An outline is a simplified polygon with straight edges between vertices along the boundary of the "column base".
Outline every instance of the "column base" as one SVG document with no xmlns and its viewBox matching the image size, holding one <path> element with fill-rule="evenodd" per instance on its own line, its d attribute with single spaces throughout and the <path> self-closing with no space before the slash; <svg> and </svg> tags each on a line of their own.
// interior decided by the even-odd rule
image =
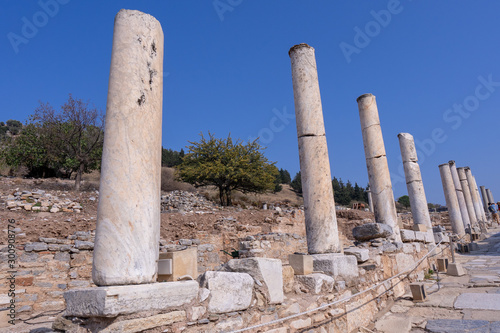
<svg viewBox="0 0 500 333">
<path fill-rule="evenodd" d="M 66 301 L 66 310 L 63 316 L 88 317 L 112 317 L 144 311 L 164 310 L 168 308 L 181 306 L 190 302 L 198 296 L 199 284 L 195 281 L 182 281 L 180 282 L 170 282 L 135 285 L 109 286 L 67 291 L 63 295 Z"/>
<path fill-rule="evenodd" d="M 325 273 L 334 277 L 339 276 L 343 277 L 348 279 L 356 277 L 359 275 L 356 256 L 350 255 L 344 255 L 340 253 L 330 253 L 326 254 L 312 254 L 314 271 L 321 271 Z"/>
<path fill-rule="evenodd" d="M 447 274 L 453 276 L 462 276 L 466 274 L 464 268 L 458 263 L 449 263 L 448 266 L 447 270 Z"/>
</svg>

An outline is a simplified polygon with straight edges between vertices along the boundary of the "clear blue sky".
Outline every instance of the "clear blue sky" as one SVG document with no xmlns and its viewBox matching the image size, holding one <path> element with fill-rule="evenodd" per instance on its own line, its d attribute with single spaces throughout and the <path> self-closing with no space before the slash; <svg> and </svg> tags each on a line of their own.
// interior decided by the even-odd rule
<svg viewBox="0 0 500 333">
<path fill-rule="evenodd" d="M 367 185 L 367 175 L 356 98 L 363 93 L 373 93 L 377 98 L 385 144 L 396 198 L 406 193 L 397 133 L 410 132 L 420 144 L 419 155 L 428 202 L 445 204 L 438 165 L 454 158 L 459 166 L 470 166 L 479 185 L 486 185 L 500 201 L 500 182 L 497 175 L 500 158 L 499 132 L 500 78 L 500 52 L 498 16 L 500 3 L 495 2 L 402 0 L 398 1 L 277 1 L 239 0 L 197 1 L 192 0 L 134 1 L 107 1 L 44 0 L 39 1 L 3 1 L 1 13 L 1 47 L 0 120 L 14 119 L 25 121 L 41 100 L 59 108 L 70 93 L 105 110 L 110 62 L 114 17 L 121 8 L 141 10 L 154 16 L 161 22 L 165 37 L 163 123 L 163 147 L 178 150 L 209 130 L 219 137 L 228 135 L 245 140 L 262 135 L 268 158 L 294 174 L 299 170 L 295 120 L 287 116 L 294 113 L 289 48 L 300 42 L 315 47 L 332 172 L 333 176 Z M 460 110 L 455 105 L 466 105 Z"/>
</svg>

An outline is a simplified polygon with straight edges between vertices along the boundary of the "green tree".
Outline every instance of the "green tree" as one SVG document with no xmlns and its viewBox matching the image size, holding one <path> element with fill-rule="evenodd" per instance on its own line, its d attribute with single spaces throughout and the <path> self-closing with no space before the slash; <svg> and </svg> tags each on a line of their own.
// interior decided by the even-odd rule
<svg viewBox="0 0 500 333">
<path fill-rule="evenodd" d="M 280 183 L 283 184 L 290 184 L 291 182 L 291 178 L 290 173 L 286 170 L 281 168 L 279 171 L 280 175 Z"/>
<path fill-rule="evenodd" d="M 182 160 L 185 154 L 183 149 L 182 149 L 178 152 L 171 149 L 168 149 L 162 148 L 162 166 L 170 167 L 174 167 L 182 163 Z"/>
<path fill-rule="evenodd" d="M 397 201 L 398 201 L 398 203 L 402 204 L 405 208 L 409 208 L 410 206 L 410 200 L 408 195 L 404 195 L 400 197 L 399 197 Z"/>
<path fill-rule="evenodd" d="M 294 191 L 298 193 L 302 193 L 301 175 L 301 174 L 300 170 L 294 177 L 292 181 L 291 182 L 291 186 Z"/>
<path fill-rule="evenodd" d="M 2 153 L 7 163 L 12 166 L 25 165 L 33 172 L 38 168 L 45 170 L 51 168 L 70 175 L 76 171 L 75 184 L 75 189 L 79 190 L 83 173 L 100 168 L 103 139 L 103 130 L 102 113 L 94 107 L 89 107 L 88 102 L 73 98 L 70 94 L 67 102 L 62 105 L 58 114 L 49 103 L 41 103 L 29 120 L 26 128 L 22 130 L 20 136 L 12 139 Z M 10 125 L 19 125 L 14 121 Z M 6 121 L 8 126 L 10 121 Z"/>
<path fill-rule="evenodd" d="M 6 125 L 9 132 L 13 135 L 18 135 L 22 128 L 22 123 L 20 122 L 21 121 L 9 119 L 11 120 L 7 120 Z"/>
<path fill-rule="evenodd" d="M 232 191 L 237 190 L 246 193 L 261 193 L 275 189 L 275 180 L 279 172 L 275 165 L 267 160 L 263 154 L 264 148 L 259 145 L 256 140 L 245 144 L 239 140 L 233 141 L 230 135 L 225 139 L 217 139 L 209 132 L 209 137 L 205 138 L 202 133 L 200 142 L 189 142 L 188 151 L 181 164 L 177 166 L 178 176 L 181 180 L 192 184 L 196 187 L 211 185 L 216 186 L 219 191 L 219 197 L 221 205 L 232 205 L 231 198 Z"/>
</svg>

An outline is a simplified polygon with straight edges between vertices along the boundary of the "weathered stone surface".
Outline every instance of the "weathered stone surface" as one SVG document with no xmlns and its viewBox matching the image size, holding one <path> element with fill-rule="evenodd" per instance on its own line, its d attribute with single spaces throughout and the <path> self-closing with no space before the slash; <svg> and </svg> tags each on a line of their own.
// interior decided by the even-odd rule
<svg viewBox="0 0 500 333">
<path fill-rule="evenodd" d="M 465 293 L 458 296 L 454 304 L 454 308 L 459 309 L 468 309 L 491 310 L 500 310 L 500 294 L 476 293 Z"/>
<path fill-rule="evenodd" d="M 411 268 L 415 263 L 414 257 L 412 255 L 403 253 L 397 253 L 396 256 L 397 273 L 403 272 Z"/>
<path fill-rule="evenodd" d="M 244 324 L 243 319 L 240 315 L 236 317 L 228 318 L 227 319 L 220 322 L 215 326 L 216 331 L 219 332 L 228 332 L 241 328 Z"/>
<path fill-rule="evenodd" d="M 406 333 L 410 331 L 412 327 L 412 323 L 410 317 L 389 317 L 376 322 L 375 327 L 379 332 L 388 333 Z"/>
<path fill-rule="evenodd" d="M 320 271 L 333 276 L 341 276 L 348 279 L 350 278 L 357 277 L 359 274 L 357 264 L 357 260 L 355 256 L 338 254 L 314 254 L 313 257 L 313 261 L 314 271 Z"/>
<path fill-rule="evenodd" d="M 375 96 L 371 94 L 363 94 L 357 98 L 366 162 L 370 187 L 374 208 L 375 222 L 386 224 L 391 227 L 391 236 L 397 241 L 401 241 L 393 192 L 384 143 Z"/>
<path fill-rule="evenodd" d="M 312 325 L 312 320 L 311 318 L 307 318 L 305 319 L 301 319 L 295 320 L 290 322 L 290 327 L 296 330 L 301 329 L 308 327 Z"/>
<path fill-rule="evenodd" d="M 417 231 L 415 233 L 415 240 L 418 242 L 425 242 L 426 238 L 426 234 L 428 233 Z"/>
<path fill-rule="evenodd" d="M 434 232 L 434 239 L 436 243 L 439 243 L 442 239 L 443 241 L 443 243 L 449 243 L 449 236 L 442 232 Z"/>
<path fill-rule="evenodd" d="M 460 236 L 464 236 L 465 232 L 457 195 L 450 168 L 449 164 L 447 163 L 439 165 L 439 169 L 441 177 L 443 189 L 448 210 L 449 217 L 453 232 Z"/>
<path fill-rule="evenodd" d="M 132 10 L 121 10 L 115 17 L 108 96 L 105 124 L 105 135 L 103 148 L 99 199 L 92 276 L 94 283 L 101 286 L 151 283 L 156 281 L 159 252 L 160 223 L 161 147 L 163 80 L 163 34 L 160 23 L 153 16 Z"/>
<path fill-rule="evenodd" d="M 362 263 L 368 260 L 369 260 L 369 251 L 368 249 L 364 249 L 353 247 L 349 247 L 351 248 L 345 248 L 344 250 L 344 254 L 347 255 L 352 255 L 356 257 L 358 263 Z"/>
<path fill-rule="evenodd" d="M 401 237 L 403 242 L 413 242 L 416 240 L 415 231 L 411 230 L 403 229 L 400 230 Z"/>
<path fill-rule="evenodd" d="M 477 225 L 477 219 L 476 217 L 474 205 L 472 199 L 468 181 L 467 180 L 466 172 L 464 167 L 460 168 L 457 168 L 457 171 L 462 189 L 462 191 L 466 205 L 469 218 L 469 219 L 471 226 Z"/>
<path fill-rule="evenodd" d="M 414 139 L 412 135 L 408 133 L 400 133 L 398 136 L 404 169 L 405 177 L 414 225 L 422 225 L 430 228 L 432 227 L 425 193 L 418 161 L 417 152 L 415 146 Z"/>
<path fill-rule="evenodd" d="M 330 293 L 333 290 L 335 281 L 333 278 L 327 275 L 319 273 L 315 273 L 307 275 L 296 275 L 295 278 L 298 283 L 306 290 L 311 293 L 318 294 L 322 292 Z"/>
<path fill-rule="evenodd" d="M 89 241 L 85 241 L 75 240 L 75 247 L 80 250 L 92 250 L 94 247 L 94 243 Z"/>
<path fill-rule="evenodd" d="M 186 315 L 185 311 L 174 311 L 165 314 L 161 314 L 148 317 L 135 319 L 127 320 L 116 322 L 108 326 L 99 332 L 106 333 L 113 333 L 126 332 L 130 333 L 141 332 L 145 330 L 151 329 L 162 326 L 167 325 L 184 320 L 186 320 Z"/>
<path fill-rule="evenodd" d="M 426 326 L 426 330 L 433 333 L 462 333 L 466 332 L 483 333 L 490 333 L 490 324 L 488 321 L 480 320 L 470 320 L 448 319 L 439 319 L 435 320 L 429 320 Z"/>
<path fill-rule="evenodd" d="M 294 95 L 297 131 L 299 147 L 299 155 L 304 203 L 306 232 L 308 250 L 309 254 L 324 253 L 340 253 L 342 248 L 340 243 L 331 180 L 330 166 L 323 116 L 314 48 L 306 44 L 300 44 L 292 47 L 289 52 L 292 69 L 292 78 Z"/>
<path fill-rule="evenodd" d="M 25 246 L 25 251 L 28 252 L 35 251 L 37 252 L 44 251 L 48 250 L 48 246 L 46 243 L 40 242 L 35 242 L 31 243 L 27 243 Z"/>
<path fill-rule="evenodd" d="M 447 270 L 447 274 L 453 276 L 462 276 L 466 274 L 466 273 L 464 269 L 461 264 L 457 263 L 449 263 L 448 266 Z"/>
<path fill-rule="evenodd" d="M 200 286 L 210 290 L 210 295 L 208 307 L 208 311 L 211 313 L 224 313 L 243 310 L 248 308 L 251 304 L 254 282 L 253 278 L 248 273 L 224 272 L 220 272 L 208 271 L 203 274 L 200 279 Z"/>
<path fill-rule="evenodd" d="M 293 268 L 295 274 L 298 275 L 307 275 L 312 273 L 313 271 L 313 260 L 312 256 L 308 255 L 294 254 L 290 254 L 288 257 L 290 266 Z"/>
<path fill-rule="evenodd" d="M 266 293 L 269 298 L 270 304 L 278 304 L 283 302 L 284 297 L 283 288 L 282 267 L 282 263 L 280 259 L 260 258 L 247 258 L 245 259 L 232 259 L 227 262 L 226 266 L 230 271 L 243 273 L 247 273 L 255 279 L 257 284 L 263 284 Z"/>
<path fill-rule="evenodd" d="M 118 286 L 101 287 L 77 290 L 71 290 L 64 293 L 67 306 L 65 316 L 93 317 L 96 316 L 111 317 L 121 314 L 128 314 L 141 311 L 162 310 L 172 307 L 177 307 L 189 303 L 198 296 L 198 291 L 199 287 L 197 281 L 184 281 L 180 282 L 159 283 L 138 285 Z"/>
<path fill-rule="evenodd" d="M 467 209 L 467 205 L 458 173 L 455 161 L 451 160 L 447 163 L 449 164 L 452 177 L 456 192 L 463 223 L 466 229 L 471 223 Z"/>
<path fill-rule="evenodd" d="M 393 234 L 393 230 L 390 225 L 381 223 L 368 223 L 356 227 L 352 230 L 354 238 L 360 241 L 365 241 L 377 238 L 385 238 L 389 237 Z"/>
</svg>

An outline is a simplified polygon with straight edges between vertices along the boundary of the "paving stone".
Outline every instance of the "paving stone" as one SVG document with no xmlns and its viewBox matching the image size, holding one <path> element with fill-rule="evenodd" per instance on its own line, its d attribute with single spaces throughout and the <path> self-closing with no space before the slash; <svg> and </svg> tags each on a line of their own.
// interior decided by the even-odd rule
<svg viewBox="0 0 500 333">
<path fill-rule="evenodd" d="M 466 332 L 483 333 L 490 333 L 490 324 L 488 321 L 480 320 L 462 320 L 442 319 L 437 320 L 429 320 L 426 326 L 426 330 L 433 333 L 462 333 Z"/>
<path fill-rule="evenodd" d="M 406 333 L 410 331 L 412 327 L 411 321 L 409 317 L 398 317 L 390 316 L 386 318 L 376 322 L 375 327 L 378 331 L 386 333 Z"/>
<path fill-rule="evenodd" d="M 458 296 L 456 301 L 454 305 L 455 309 L 466 309 L 489 310 L 500 310 L 500 294 L 473 293 L 465 293 Z"/>
</svg>

